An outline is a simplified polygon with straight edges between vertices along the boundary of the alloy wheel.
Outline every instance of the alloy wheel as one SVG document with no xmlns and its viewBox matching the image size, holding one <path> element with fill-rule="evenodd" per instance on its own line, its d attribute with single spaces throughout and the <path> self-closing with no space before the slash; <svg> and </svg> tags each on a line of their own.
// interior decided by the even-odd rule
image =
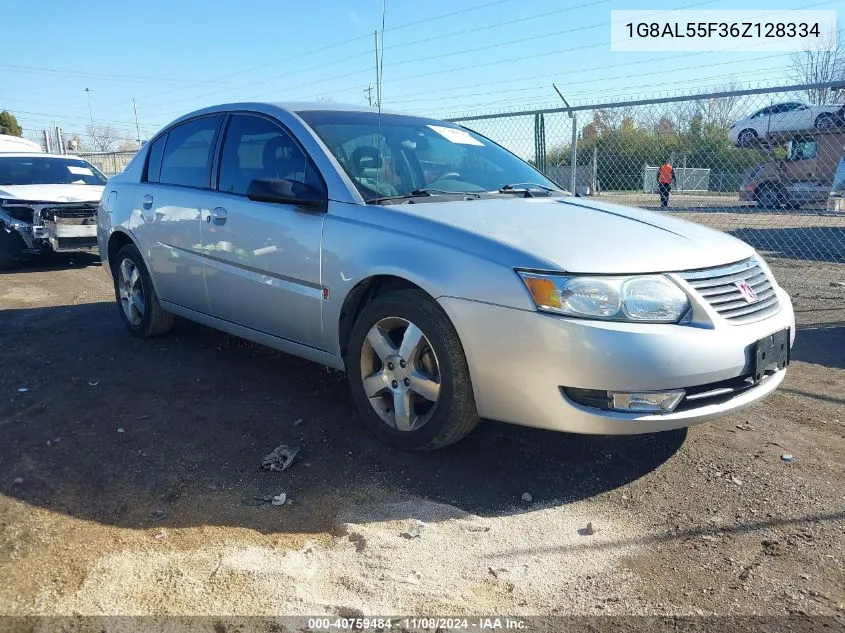
<svg viewBox="0 0 845 633">
<path fill-rule="evenodd" d="M 137 265 L 130 259 L 125 257 L 119 265 L 118 274 L 118 292 L 122 309 L 126 318 L 131 325 L 136 326 L 140 324 L 143 318 L 145 310 L 145 301 L 143 284 Z"/>
<path fill-rule="evenodd" d="M 369 331 L 363 343 L 361 355 L 361 373 L 364 391 L 373 409 L 387 425 L 399 431 L 409 432 L 418 430 L 431 419 L 440 396 L 440 372 L 437 358 L 428 339 L 418 326 L 406 319 L 398 317 L 387 317 L 378 321 Z"/>
</svg>

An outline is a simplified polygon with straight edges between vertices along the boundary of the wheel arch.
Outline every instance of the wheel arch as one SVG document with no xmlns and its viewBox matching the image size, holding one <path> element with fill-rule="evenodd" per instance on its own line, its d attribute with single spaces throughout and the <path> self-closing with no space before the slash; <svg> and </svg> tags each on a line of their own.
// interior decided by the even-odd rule
<svg viewBox="0 0 845 633">
<path fill-rule="evenodd" d="M 338 323 L 338 339 L 341 356 L 345 361 L 348 350 L 348 345 L 352 330 L 357 319 L 364 307 L 371 302 L 378 296 L 401 289 L 416 289 L 426 293 L 436 304 L 436 298 L 427 290 L 417 283 L 397 274 L 382 273 L 384 274 L 374 274 L 361 280 L 353 286 L 344 298 L 340 312 Z"/>
<path fill-rule="evenodd" d="M 146 268 L 154 291 L 158 294 L 155 281 L 152 270 L 144 256 L 143 251 L 135 238 L 132 234 L 125 230 L 115 229 L 109 237 L 107 244 L 107 259 L 109 270 L 114 279 L 114 272 L 115 260 L 118 252 L 126 245 L 133 245 L 138 251 L 141 256 L 142 262 Z"/>
</svg>

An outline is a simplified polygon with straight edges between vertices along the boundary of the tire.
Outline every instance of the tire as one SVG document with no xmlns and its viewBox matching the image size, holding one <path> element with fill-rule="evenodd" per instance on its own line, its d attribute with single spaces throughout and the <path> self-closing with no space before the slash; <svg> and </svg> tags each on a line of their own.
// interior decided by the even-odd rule
<svg viewBox="0 0 845 633">
<path fill-rule="evenodd" d="M 759 188 L 756 195 L 759 208 L 764 209 L 778 209 L 784 202 L 784 198 L 783 194 L 776 186 L 770 185 L 764 185 Z"/>
<path fill-rule="evenodd" d="M 112 263 L 112 274 L 114 282 L 115 295 L 118 312 L 124 324 L 133 335 L 143 338 L 158 336 L 167 333 L 173 326 L 174 317 L 162 308 L 156 295 L 148 271 L 139 251 L 133 244 L 127 244 L 121 248 Z M 122 266 L 128 270 L 137 272 L 137 277 L 130 275 L 130 284 L 126 285 Z"/>
<path fill-rule="evenodd" d="M 16 232 L 7 230 L 4 224 L 0 222 L 0 270 L 8 270 L 18 265 L 20 256 L 25 246 L 22 238 Z"/>
<path fill-rule="evenodd" d="M 352 329 L 347 356 L 347 368 L 352 394 L 366 427 L 386 443 L 404 450 L 424 451 L 437 449 L 456 442 L 468 435 L 479 422 L 466 358 L 456 330 L 442 309 L 426 293 L 416 289 L 405 289 L 378 296 L 362 310 Z M 397 404 L 404 394 L 409 398 L 404 406 L 408 417 L 396 415 Z M 432 402 L 432 385 L 436 385 L 437 398 Z M 420 342 L 411 349 L 407 347 L 414 339 Z M 409 386 L 403 390 L 403 383 Z"/>
<path fill-rule="evenodd" d="M 758 135 L 756 131 L 752 129 L 745 129 L 740 132 L 737 139 L 737 146 L 742 147 L 748 147 L 754 144 L 758 141 Z"/>
<path fill-rule="evenodd" d="M 831 129 L 836 127 L 835 121 L 833 116 L 829 114 L 821 114 L 815 119 L 814 126 L 815 129 Z"/>
</svg>

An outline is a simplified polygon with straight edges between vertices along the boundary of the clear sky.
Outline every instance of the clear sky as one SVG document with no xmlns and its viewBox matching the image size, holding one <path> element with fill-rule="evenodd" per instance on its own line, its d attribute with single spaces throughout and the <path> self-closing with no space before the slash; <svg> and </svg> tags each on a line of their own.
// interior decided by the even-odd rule
<svg viewBox="0 0 845 633">
<path fill-rule="evenodd" d="M 28 135 L 55 123 L 82 136 L 89 121 L 88 95 L 96 125 L 112 125 L 128 138 L 136 137 L 132 99 L 136 98 L 142 138 L 147 138 L 174 117 L 206 105 L 241 100 L 311 100 L 324 97 L 338 102 L 367 103 L 366 87 L 375 83 L 374 31 L 381 28 L 382 0 L 292 2 L 284 0 L 199 1 L 193 0 L 146 0 L 142 2 L 35 0 L 5 0 L 0 78 L 0 108 L 15 113 Z M 758 9 L 772 12 L 783 9 L 835 9 L 844 5 L 835 0 L 718 0 L 386 0 L 383 75 L 383 103 L 386 108 L 438 116 L 557 104 L 551 85 L 555 81 L 572 102 L 597 102 L 620 98 L 706 90 L 733 82 L 753 86 L 789 83 L 789 53 L 613 53 L 610 46 L 610 9 Z"/>
</svg>

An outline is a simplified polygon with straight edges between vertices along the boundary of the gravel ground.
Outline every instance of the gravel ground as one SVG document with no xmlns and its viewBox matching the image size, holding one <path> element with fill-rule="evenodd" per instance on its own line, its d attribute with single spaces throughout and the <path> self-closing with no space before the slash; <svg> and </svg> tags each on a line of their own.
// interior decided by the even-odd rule
<svg viewBox="0 0 845 633">
<path fill-rule="evenodd" d="M 434 454 L 408 454 L 386 448 L 362 432 L 342 374 L 182 321 L 168 337 L 141 341 L 128 336 L 117 319 L 107 278 L 96 260 L 76 257 L 0 276 L 0 613 L 9 615 L 194 614 L 679 614 L 844 615 L 845 600 L 845 289 L 830 283 L 843 277 L 842 267 L 829 262 L 772 261 L 775 273 L 794 294 L 800 324 L 788 379 L 776 394 L 742 413 L 685 431 L 633 437 L 580 437 L 486 422 L 464 442 Z M 285 472 L 262 472 L 261 458 L 282 442 L 303 446 L 295 464 Z M 285 492 L 290 503 L 275 507 L 264 499 Z"/>
</svg>

